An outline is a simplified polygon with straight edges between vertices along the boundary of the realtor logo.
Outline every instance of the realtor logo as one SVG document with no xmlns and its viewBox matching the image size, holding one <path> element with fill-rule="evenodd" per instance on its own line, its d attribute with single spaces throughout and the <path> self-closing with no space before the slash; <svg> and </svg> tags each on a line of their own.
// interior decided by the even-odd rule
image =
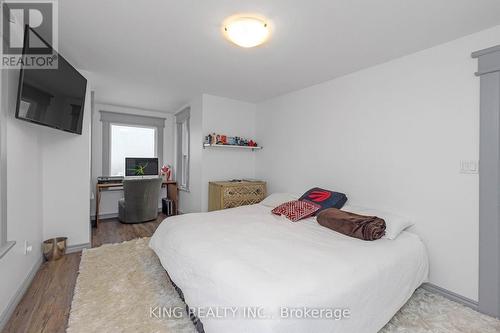
<svg viewBox="0 0 500 333">
<path fill-rule="evenodd" d="M 1 68 L 11 68 L 38 69 L 57 68 L 57 54 L 56 52 L 58 39 L 57 32 L 57 4 L 55 0 L 47 0 L 39 1 L 33 0 L 31 1 L 1 1 L 2 21 L 1 27 L 3 38 L 1 48 L 2 59 Z"/>
</svg>

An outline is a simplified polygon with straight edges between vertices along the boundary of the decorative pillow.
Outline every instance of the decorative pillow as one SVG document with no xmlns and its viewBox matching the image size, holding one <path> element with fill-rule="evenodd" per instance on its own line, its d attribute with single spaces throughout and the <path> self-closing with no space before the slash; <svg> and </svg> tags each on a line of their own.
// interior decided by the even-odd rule
<svg viewBox="0 0 500 333">
<path fill-rule="evenodd" d="M 320 209 L 320 206 L 312 202 L 295 200 L 293 201 L 287 202 L 280 205 L 272 210 L 272 213 L 278 215 L 282 215 L 293 222 L 299 221 L 300 220 L 311 216 Z"/>
<path fill-rule="evenodd" d="M 273 193 L 268 196 L 262 201 L 259 203 L 263 205 L 274 208 L 286 202 L 297 200 L 298 200 L 298 196 L 292 194 L 286 193 Z"/>
<path fill-rule="evenodd" d="M 331 208 L 335 208 L 340 209 L 345 204 L 347 200 L 347 196 L 342 193 L 331 191 L 319 188 L 315 188 L 311 189 L 301 196 L 299 200 L 303 201 L 307 201 L 315 203 L 322 207 L 315 213 L 317 214 L 325 209 Z"/>
<path fill-rule="evenodd" d="M 385 221 L 386 225 L 385 234 L 382 238 L 392 239 L 390 240 L 396 239 L 401 232 L 406 229 L 410 227 L 414 224 L 410 218 L 399 215 L 393 213 L 370 208 L 363 207 L 351 205 L 346 205 L 341 209 L 344 211 L 350 212 L 363 215 L 377 216 Z"/>
</svg>

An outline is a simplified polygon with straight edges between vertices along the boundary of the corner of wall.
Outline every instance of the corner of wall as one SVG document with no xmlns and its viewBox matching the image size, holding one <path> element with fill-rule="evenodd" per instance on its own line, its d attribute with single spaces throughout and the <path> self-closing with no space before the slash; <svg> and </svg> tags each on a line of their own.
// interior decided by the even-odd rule
<svg viewBox="0 0 500 333">
<path fill-rule="evenodd" d="M 2 282 L 0 286 L 0 326 L 5 324 L 35 272 L 38 268 L 41 261 L 42 223 L 41 186 L 41 158 L 40 127 L 14 118 L 16 106 L 19 74 L 19 70 L 2 70 L 1 79 L 1 105 L 0 110 L 2 114 L 1 125 L 2 137 L 4 146 L 2 159 L 3 175 L 5 182 L 1 186 L 7 197 L 4 203 L 3 218 L 7 219 L 7 235 L 9 240 L 17 242 L 0 260 L 0 270 L 2 274 Z M 25 240 L 33 246 L 33 251 L 27 254 L 23 253 Z"/>
<path fill-rule="evenodd" d="M 180 210 L 185 213 L 207 211 L 208 189 L 208 182 L 217 178 L 229 179 L 234 178 L 254 178 L 254 160 L 252 155 L 248 163 L 242 163 L 239 158 L 248 159 L 250 152 L 204 151 L 203 146 L 203 139 L 205 134 L 216 129 L 211 124 L 226 122 L 221 131 L 231 131 L 230 135 L 246 136 L 240 132 L 242 127 L 250 130 L 248 136 L 253 136 L 255 131 L 255 108 L 254 104 L 207 94 L 200 94 L 190 101 L 191 112 L 190 119 L 190 192 L 180 192 Z M 240 172 L 243 164 L 245 171 Z M 221 163 L 224 163 L 224 168 L 221 168 Z M 237 118 L 243 114 L 244 118 Z"/>
</svg>

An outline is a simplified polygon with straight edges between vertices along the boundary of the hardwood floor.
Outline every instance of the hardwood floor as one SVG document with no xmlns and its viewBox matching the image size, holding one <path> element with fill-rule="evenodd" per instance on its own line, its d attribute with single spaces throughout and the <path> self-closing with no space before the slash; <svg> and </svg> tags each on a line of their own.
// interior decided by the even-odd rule
<svg viewBox="0 0 500 333">
<path fill-rule="evenodd" d="M 156 221 L 136 224 L 122 224 L 116 219 L 104 220 L 99 224 L 99 228 L 92 228 L 92 247 L 98 247 L 103 244 L 112 243 L 117 243 L 137 238 L 146 237 L 150 237 L 154 232 L 158 226 L 165 218 L 164 214 L 160 214 Z"/>
<path fill-rule="evenodd" d="M 32 282 L 29 288 L 16 308 L 4 329 L 2 333 L 54 333 L 65 332 L 68 319 L 81 256 L 80 252 L 66 255 L 58 261 L 43 263 Z M 121 224 L 117 219 L 103 220 L 98 229 L 92 228 L 92 247 L 97 247 L 107 243 L 115 243 L 143 237 L 148 237 L 152 235 L 165 216 L 161 214 L 156 221 L 139 224 Z"/>
</svg>

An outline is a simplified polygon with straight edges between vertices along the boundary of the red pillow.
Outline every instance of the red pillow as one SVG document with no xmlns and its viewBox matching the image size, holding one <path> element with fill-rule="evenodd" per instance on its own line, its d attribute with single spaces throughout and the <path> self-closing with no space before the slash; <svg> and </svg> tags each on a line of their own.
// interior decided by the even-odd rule
<svg viewBox="0 0 500 333">
<path fill-rule="evenodd" d="M 278 206 L 272 210 L 272 213 L 278 215 L 284 215 L 285 217 L 293 222 L 299 221 L 300 220 L 311 216 L 321 208 L 321 206 L 315 203 L 310 202 L 306 201 L 302 201 L 296 200 L 297 201 L 292 201 L 284 203 Z"/>
</svg>

